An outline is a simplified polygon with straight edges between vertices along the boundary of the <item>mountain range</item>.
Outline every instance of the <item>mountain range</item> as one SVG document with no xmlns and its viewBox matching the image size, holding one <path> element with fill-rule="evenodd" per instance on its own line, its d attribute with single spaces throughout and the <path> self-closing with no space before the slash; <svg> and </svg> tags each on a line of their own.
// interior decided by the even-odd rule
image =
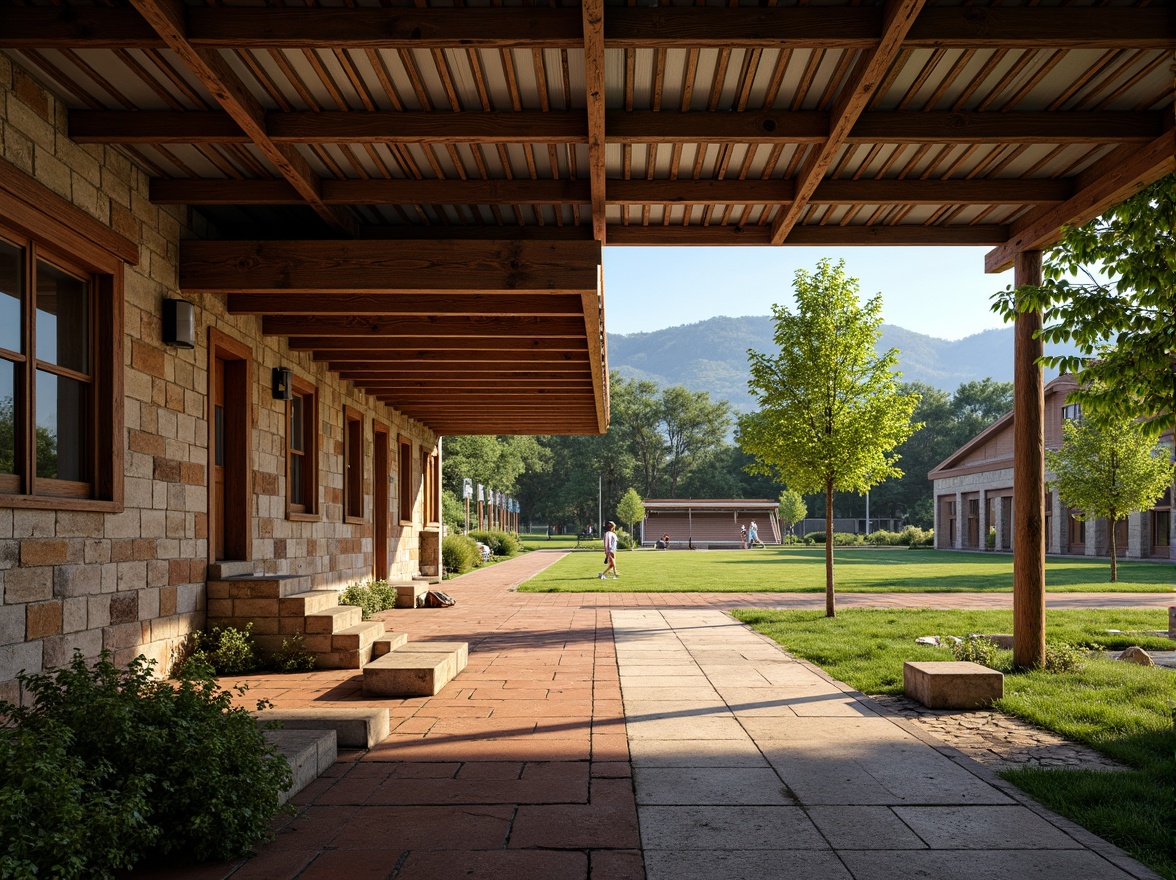
<svg viewBox="0 0 1176 880">
<path fill-rule="evenodd" d="M 772 317 L 768 316 L 718 317 L 695 323 L 649 332 L 630 334 L 608 334 L 609 367 L 627 379 L 648 379 L 662 387 L 680 384 L 693 391 L 708 391 L 714 399 L 727 399 L 739 413 L 755 409 L 747 387 L 747 350 L 774 351 Z M 911 331 L 895 325 L 882 324 L 878 350 L 899 349 L 898 364 L 905 382 L 919 381 L 947 391 L 955 391 L 961 383 L 990 377 L 998 381 L 1012 381 L 1014 333 L 1013 327 L 987 330 L 958 340 L 946 340 Z M 1050 346 L 1047 353 L 1070 353 L 1071 348 Z M 1056 374 L 1047 372 L 1046 381 Z"/>
</svg>

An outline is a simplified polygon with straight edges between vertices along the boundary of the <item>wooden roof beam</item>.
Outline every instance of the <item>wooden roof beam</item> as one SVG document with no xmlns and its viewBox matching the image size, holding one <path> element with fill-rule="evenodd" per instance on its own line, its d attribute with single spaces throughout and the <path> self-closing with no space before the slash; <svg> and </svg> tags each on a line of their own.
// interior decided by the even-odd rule
<svg viewBox="0 0 1176 880">
<path fill-rule="evenodd" d="M 385 339 L 341 339 L 320 335 L 316 337 L 290 339 L 289 346 L 292 350 L 311 350 L 316 360 L 346 359 L 355 353 L 354 357 L 377 359 L 402 355 L 407 358 L 436 358 L 440 360 L 448 359 L 458 353 L 483 353 L 490 355 L 502 352 L 524 353 L 517 340 L 486 339 L 463 341 L 450 341 L 442 339 L 423 340 L 415 346 L 402 347 Z M 536 355 L 581 358 L 587 355 L 585 340 L 543 339 L 528 340 L 525 351 Z"/>
<path fill-rule="evenodd" d="M 189 7 L 183 11 L 189 43 L 204 49 L 294 48 L 379 49 L 450 48 L 477 49 L 582 48 L 582 17 L 576 7 L 388 8 Z M 852 8 L 611 7 L 603 31 L 607 48 L 690 48 L 865 49 L 877 46 L 882 30 L 882 10 L 865 6 Z M 1015 7 L 951 6 L 924 9 L 904 40 L 906 46 L 943 48 L 1176 49 L 1176 15 L 1170 7 Z M 0 7 L 0 49 L 166 48 L 164 40 L 129 9 L 88 6 Z"/>
<path fill-rule="evenodd" d="M 606 113 L 604 30 L 604 0 L 581 0 L 583 29 L 584 71 L 586 86 L 586 102 L 588 157 L 588 173 L 590 186 L 593 238 L 602 245 L 606 242 L 606 163 L 605 159 Z"/>
<path fill-rule="evenodd" d="M 471 241 L 456 249 L 451 241 L 234 241 L 190 240 L 180 243 L 180 288 L 213 293 L 417 293 L 511 291 L 536 291 L 579 294 L 584 289 L 595 289 L 601 249 L 596 242 Z"/>
<path fill-rule="evenodd" d="M 441 205 L 589 204 L 590 195 L 587 181 L 495 180 L 323 180 L 323 200 L 329 204 L 397 205 L 402 204 Z M 819 184 L 810 202 L 818 204 L 984 204 L 1019 205 L 1061 202 L 1073 195 L 1072 182 L 1060 179 L 860 180 L 826 180 Z M 606 204 L 786 204 L 794 199 L 795 181 L 778 179 L 760 180 L 726 179 L 722 180 L 611 180 L 607 182 Z M 279 180 L 213 180 L 157 179 L 151 180 L 151 200 L 158 204 L 215 205 L 275 205 L 302 204 L 302 200 L 289 184 Z"/>
<path fill-rule="evenodd" d="M 295 148 L 274 142 L 266 132 L 264 109 L 219 53 L 214 50 L 195 48 L 187 38 L 184 5 L 182 0 L 130 0 L 134 7 L 278 171 L 298 192 L 328 226 L 346 235 L 354 235 L 359 227 L 351 214 L 344 209 L 327 205 L 321 201 L 318 176 Z"/>
<path fill-rule="evenodd" d="M 326 111 L 322 112 L 270 112 L 258 123 L 257 136 L 284 148 L 296 144 L 580 144 L 589 142 L 589 130 L 582 114 L 564 111 L 504 113 L 486 112 L 447 113 Z M 855 143 L 1146 143 L 1162 133 L 1165 119 L 1160 111 L 1124 112 L 1099 111 L 995 113 L 959 112 L 857 112 L 851 122 L 843 109 L 836 133 L 836 144 Z M 831 140 L 830 115 L 820 111 L 731 113 L 648 111 L 610 111 L 599 125 L 603 143 L 638 144 L 707 143 L 724 144 L 819 144 L 823 154 Z M 80 144 L 227 144 L 251 142 L 230 114 L 209 112 L 73 110 L 69 115 L 69 137 Z M 370 181 L 374 184 L 395 185 L 400 181 Z"/>
<path fill-rule="evenodd" d="M 796 197 L 789 207 L 781 210 L 772 224 L 772 244 L 778 245 L 783 243 L 800 219 L 813 194 L 860 117 L 864 112 L 901 50 L 902 42 L 927 0 L 886 0 L 881 42 L 858 62 L 849 82 L 836 102 L 832 113 L 829 137 L 821 146 L 812 151 L 802 166 L 798 178 Z"/>
<path fill-rule="evenodd" d="M 289 336 L 320 336 L 327 335 L 344 338 L 415 338 L 418 344 L 435 338 L 470 339 L 489 337 L 504 339 L 518 339 L 520 347 L 525 349 L 529 339 L 565 338 L 584 339 L 584 318 L 455 317 L 421 318 L 403 318 L 327 316 L 301 316 L 267 315 L 262 317 L 262 332 L 266 335 Z"/>
<path fill-rule="evenodd" d="M 306 315 L 454 316 L 460 315 L 560 317 L 581 314 L 581 298 L 575 294 L 444 294 L 440 295 L 390 294 L 280 294 L 250 293 L 228 295 L 229 313 L 259 315 L 271 314 Z"/>
<path fill-rule="evenodd" d="M 910 225 L 894 226 L 796 226 L 784 245 L 831 247 L 838 246 L 980 246 L 1002 243 L 1008 238 L 1008 226 L 996 224 L 936 226 Z M 630 226 L 610 227 L 610 244 L 620 246 L 689 246 L 712 245 L 747 246 L 774 244 L 769 226 Z"/>
<path fill-rule="evenodd" d="M 1121 146 L 1078 176 L 1075 195 L 1060 205 L 1040 209 L 1013 223 L 1007 240 L 985 256 L 985 272 L 998 273 L 1012 267 L 1017 254 L 1028 251 L 1039 251 L 1055 244 L 1061 239 L 1065 228 L 1084 225 L 1162 177 L 1176 170 L 1176 129 L 1172 129 L 1141 150 Z"/>
</svg>

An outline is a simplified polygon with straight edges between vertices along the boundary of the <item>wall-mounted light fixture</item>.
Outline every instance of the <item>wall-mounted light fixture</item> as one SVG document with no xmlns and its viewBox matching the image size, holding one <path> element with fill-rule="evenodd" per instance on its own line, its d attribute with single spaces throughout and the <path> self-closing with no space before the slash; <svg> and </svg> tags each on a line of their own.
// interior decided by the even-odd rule
<svg viewBox="0 0 1176 880">
<path fill-rule="evenodd" d="M 181 299 L 163 299 L 162 318 L 162 336 L 164 344 L 192 350 L 195 346 L 195 311 L 192 303 Z"/>
<path fill-rule="evenodd" d="M 292 372 L 289 368 L 279 367 L 272 368 L 272 397 L 276 400 L 293 400 L 292 377 Z"/>
</svg>

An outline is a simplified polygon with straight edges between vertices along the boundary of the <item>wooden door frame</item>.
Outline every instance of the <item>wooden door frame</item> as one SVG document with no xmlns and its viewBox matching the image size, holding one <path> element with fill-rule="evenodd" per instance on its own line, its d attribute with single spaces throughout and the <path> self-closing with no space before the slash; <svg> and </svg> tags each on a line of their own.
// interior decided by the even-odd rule
<svg viewBox="0 0 1176 880">
<path fill-rule="evenodd" d="M 390 510 L 391 444 L 391 428 L 373 419 L 373 481 L 372 485 L 373 497 L 372 529 L 373 539 L 373 574 L 376 579 L 387 579 L 390 572 L 389 552 L 390 532 Z"/>
<path fill-rule="evenodd" d="M 215 359 L 219 357 L 228 365 L 236 363 L 232 386 L 226 371 L 225 432 L 225 561 L 251 561 L 252 535 L 252 403 L 253 389 L 252 352 L 249 346 L 210 327 L 208 331 L 208 360 L 207 417 L 208 463 L 206 470 L 208 523 L 208 556 L 210 562 L 215 562 L 215 542 L 217 510 L 213 501 L 215 454 L 215 417 L 213 412 Z M 234 412 L 238 418 L 229 418 Z"/>
</svg>

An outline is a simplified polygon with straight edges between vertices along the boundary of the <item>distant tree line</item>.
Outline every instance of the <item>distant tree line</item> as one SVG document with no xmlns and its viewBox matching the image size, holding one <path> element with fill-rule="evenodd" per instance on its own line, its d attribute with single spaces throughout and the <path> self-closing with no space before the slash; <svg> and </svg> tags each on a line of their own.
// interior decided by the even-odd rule
<svg viewBox="0 0 1176 880">
<path fill-rule="evenodd" d="M 611 377 L 611 427 L 601 436 L 493 436 L 445 437 L 443 467 L 447 522 L 462 523 L 461 481 L 464 477 L 519 498 L 523 523 L 534 522 L 577 529 L 597 520 L 598 484 L 604 519 L 614 518 L 624 492 L 633 487 L 641 498 L 777 498 L 786 487 L 770 477 L 747 473 L 752 460 L 732 440 L 733 413 L 726 401 L 712 401 L 708 392 L 692 392 L 679 385 L 663 389 L 648 381 L 625 379 L 614 373 Z M 933 524 L 933 498 L 927 472 L 973 436 L 1012 408 L 1012 384 L 986 380 L 964 383 L 952 394 L 922 383 L 905 383 L 903 390 L 921 395 L 912 419 L 926 425 L 897 448 L 904 477 L 882 483 L 870 492 L 870 518 L 897 518 L 925 528 Z M 838 517 L 865 517 L 865 499 L 861 496 L 835 492 L 834 509 Z M 806 495 L 808 517 L 824 517 L 824 495 Z"/>
</svg>

